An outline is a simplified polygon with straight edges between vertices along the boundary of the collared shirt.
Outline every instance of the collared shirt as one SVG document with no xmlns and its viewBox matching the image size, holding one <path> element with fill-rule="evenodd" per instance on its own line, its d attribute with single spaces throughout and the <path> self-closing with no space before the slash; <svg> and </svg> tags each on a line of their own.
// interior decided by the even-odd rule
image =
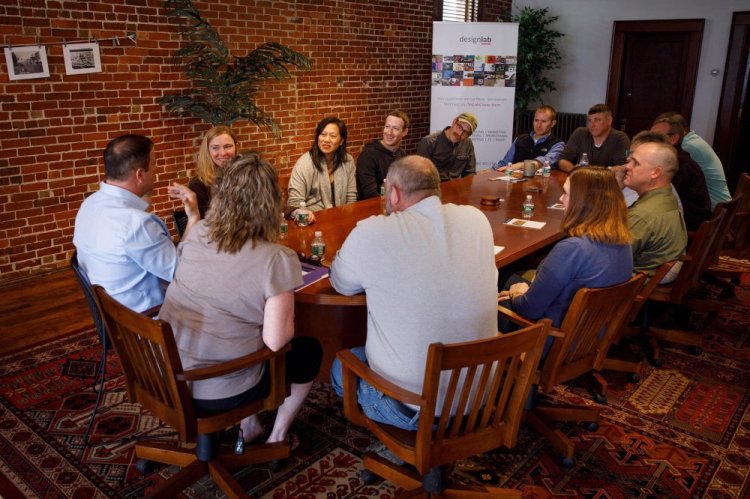
<svg viewBox="0 0 750 499">
<path fill-rule="evenodd" d="M 634 271 L 642 271 L 651 274 L 662 264 L 675 259 L 684 253 L 687 243 L 687 233 L 682 215 L 678 208 L 677 201 L 670 188 L 666 186 L 646 192 L 629 208 L 628 217 L 629 227 L 633 236 L 632 244 Z"/>
<path fill-rule="evenodd" d="M 76 217 L 73 242 L 77 249 L 79 265 L 84 271 L 92 284 L 101 284 L 111 296 L 130 309 L 141 312 L 162 303 L 167 285 L 174 275 L 177 262 L 177 252 L 164 222 L 156 216 L 145 211 L 149 204 L 128 190 L 102 182 L 99 191 L 88 197 L 81 206 Z"/>
<path fill-rule="evenodd" d="M 554 144 L 547 150 L 546 154 L 540 155 L 533 158 L 524 158 L 527 159 L 534 159 L 543 164 L 547 160 L 551 166 L 556 165 L 564 149 L 565 144 L 562 140 Z M 512 144 L 505 156 L 495 165 L 492 168 L 496 170 L 501 167 L 511 165 L 516 152 L 517 137 Z M 532 131 L 528 136 L 533 142 L 534 146 L 536 146 L 543 142 L 547 141 L 552 135 L 548 134 L 537 139 L 534 138 L 534 134 Z"/>
</svg>

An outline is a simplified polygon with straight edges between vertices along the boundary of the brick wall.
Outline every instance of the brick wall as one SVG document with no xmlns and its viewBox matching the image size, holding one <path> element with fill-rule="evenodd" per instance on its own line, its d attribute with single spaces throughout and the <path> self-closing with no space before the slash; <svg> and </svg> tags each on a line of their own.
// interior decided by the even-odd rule
<svg viewBox="0 0 750 499">
<path fill-rule="evenodd" d="M 68 264 L 75 214 L 86 195 L 94 191 L 102 177 L 101 152 L 109 140 L 124 133 L 143 133 L 155 140 L 157 182 L 152 201 L 155 212 L 168 220 L 172 204 L 165 194 L 166 184 L 190 176 L 199 136 L 209 127 L 195 120 L 167 116 L 156 102 L 161 95 L 188 83 L 169 59 L 181 43 L 174 24 L 168 19 L 162 0 L 0 0 L 0 42 L 5 45 L 47 44 L 50 77 L 9 82 L 4 57 L 0 66 L 0 263 L 1 283 Z M 194 2 L 204 18 L 217 28 L 232 52 L 241 56 L 265 40 L 279 41 L 312 57 L 313 69 L 285 82 L 269 82 L 260 95 L 258 103 L 280 123 L 284 136 L 279 140 L 251 125 L 236 126 L 243 149 L 258 149 L 281 171 L 289 170 L 298 156 L 311 146 L 315 123 L 325 115 L 338 115 L 349 125 L 349 151 L 357 155 L 364 143 L 380 135 L 384 113 L 397 106 L 409 113 L 414 123 L 404 147 L 412 152 L 419 138 L 428 133 L 432 0 L 396 1 L 299 0 L 291 1 L 214 0 Z M 65 76 L 61 42 L 94 38 L 101 39 L 102 73 Z M 123 39 L 119 48 L 104 38 L 125 36 L 126 32 L 136 32 L 136 44 Z M 509 8 L 508 1 L 488 1 L 486 13 Z"/>
</svg>

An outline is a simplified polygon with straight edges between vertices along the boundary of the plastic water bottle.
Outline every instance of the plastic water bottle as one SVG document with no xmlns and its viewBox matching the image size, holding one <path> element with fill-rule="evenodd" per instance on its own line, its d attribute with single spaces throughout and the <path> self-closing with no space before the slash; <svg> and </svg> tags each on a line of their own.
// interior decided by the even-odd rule
<svg viewBox="0 0 750 499">
<path fill-rule="evenodd" d="M 284 216 L 284 214 L 282 211 L 280 219 L 279 234 L 279 239 L 286 239 L 286 238 L 288 234 L 288 225 L 287 221 Z"/>
<path fill-rule="evenodd" d="M 309 212 L 306 207 L 306 203 L 304 201 L 300 203 L 298 210 L 297 208 L 296 221 L 297 225 L 301 227 L 308 226 L 309 224 Z"/>
<path fill-rule="evenodd" d="M 549 177 L 551 174 L 551 166 L 548 160 L 545 160 L 543 164 L 542 171 L 542 176 L 545 177 Z"/>
<path fill-rule="evenodd" d="M 588 167 L 589 165 L 589 161 L 587 153 L 582 153 L 579 163 L 579 167 Z"/>
<path fill-rule="evenodd" d="M 322 261 L 324 258 L 326 246 L 322 236 L 322 231 L 315 231 L 313 240 L 311 246 L 311 259 L 318 261 Z"/>
<path fill-rule="evenodd" d="M 523 203 L 522 208 L 523 218 L 528 219 L 532 218 L 534 213 L 535 205 L 534 207 L 534 202 L 531 195 L 529 193 Z"/>
</svg>

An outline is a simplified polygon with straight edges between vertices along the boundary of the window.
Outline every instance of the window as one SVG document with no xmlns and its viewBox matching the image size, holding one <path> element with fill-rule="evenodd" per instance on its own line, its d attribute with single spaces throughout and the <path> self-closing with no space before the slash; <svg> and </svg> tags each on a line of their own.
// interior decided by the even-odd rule
<svg viewBox="0 0 750 499">
<path fill-rule="evenodd" d="M 442 21 L 456 21 L 460 22 L 465 21 L 477 21 L 479 16 L 479 0 L 442 0 Z"/>
</svg>

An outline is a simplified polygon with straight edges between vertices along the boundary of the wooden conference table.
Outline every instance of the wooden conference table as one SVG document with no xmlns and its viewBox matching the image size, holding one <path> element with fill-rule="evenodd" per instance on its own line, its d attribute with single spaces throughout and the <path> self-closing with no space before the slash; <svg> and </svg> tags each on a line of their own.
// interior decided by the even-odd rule
<svg viewBox="0 0 750 499">
<path fill-rule="evenodd" d="M 496 173 L 486 173 L 440 184 L 443 202 L 477 207 L 487 216 L 493 231 L 495 245 L 505 247 L 496 257 L 497 268 L 504 267 L 551 245 L 563 237 L 560 228 L 563 210 L 548 208 L 559 200 L 567 174 L 554 170 L 549 178 L 537 176 L 518 183 L 490 179 L 497 177 Z M 297 333 L 314 337 L 322 343 L 324 355 L 319 381 L 328 381 L 331 363 L 338 350 L 364 344 L 367 324 L 366 296 L 362 294 L 349 297 L 336 293 L 327 278 L 295 292 L 295 324 Z M 321 231 L 326 244 L 326 252 L 323 264 L 329 267 L 336 253 L 358 221 L 384 212 L 382 199 L 375 198 L 316 212 L 316 223 L 307 227 L 298 227 L 290 221 L 288 237 L 280 242 L 300 253 L 310 256 L 310 247 L 315 231 Z M 534 221 L 547 222 L 542 229 L 533 229 L 514 226 L 504 223 L 510 218 L 522 218 L 522 204 L 527 194 L 531 194 L 535 204 Z M 482 196 L 495 196 L 501 199 L 498 206 L 481 205 Z M 526 191 L 528 187 L 539 189 L 538 193 Z"/>
</svg>

